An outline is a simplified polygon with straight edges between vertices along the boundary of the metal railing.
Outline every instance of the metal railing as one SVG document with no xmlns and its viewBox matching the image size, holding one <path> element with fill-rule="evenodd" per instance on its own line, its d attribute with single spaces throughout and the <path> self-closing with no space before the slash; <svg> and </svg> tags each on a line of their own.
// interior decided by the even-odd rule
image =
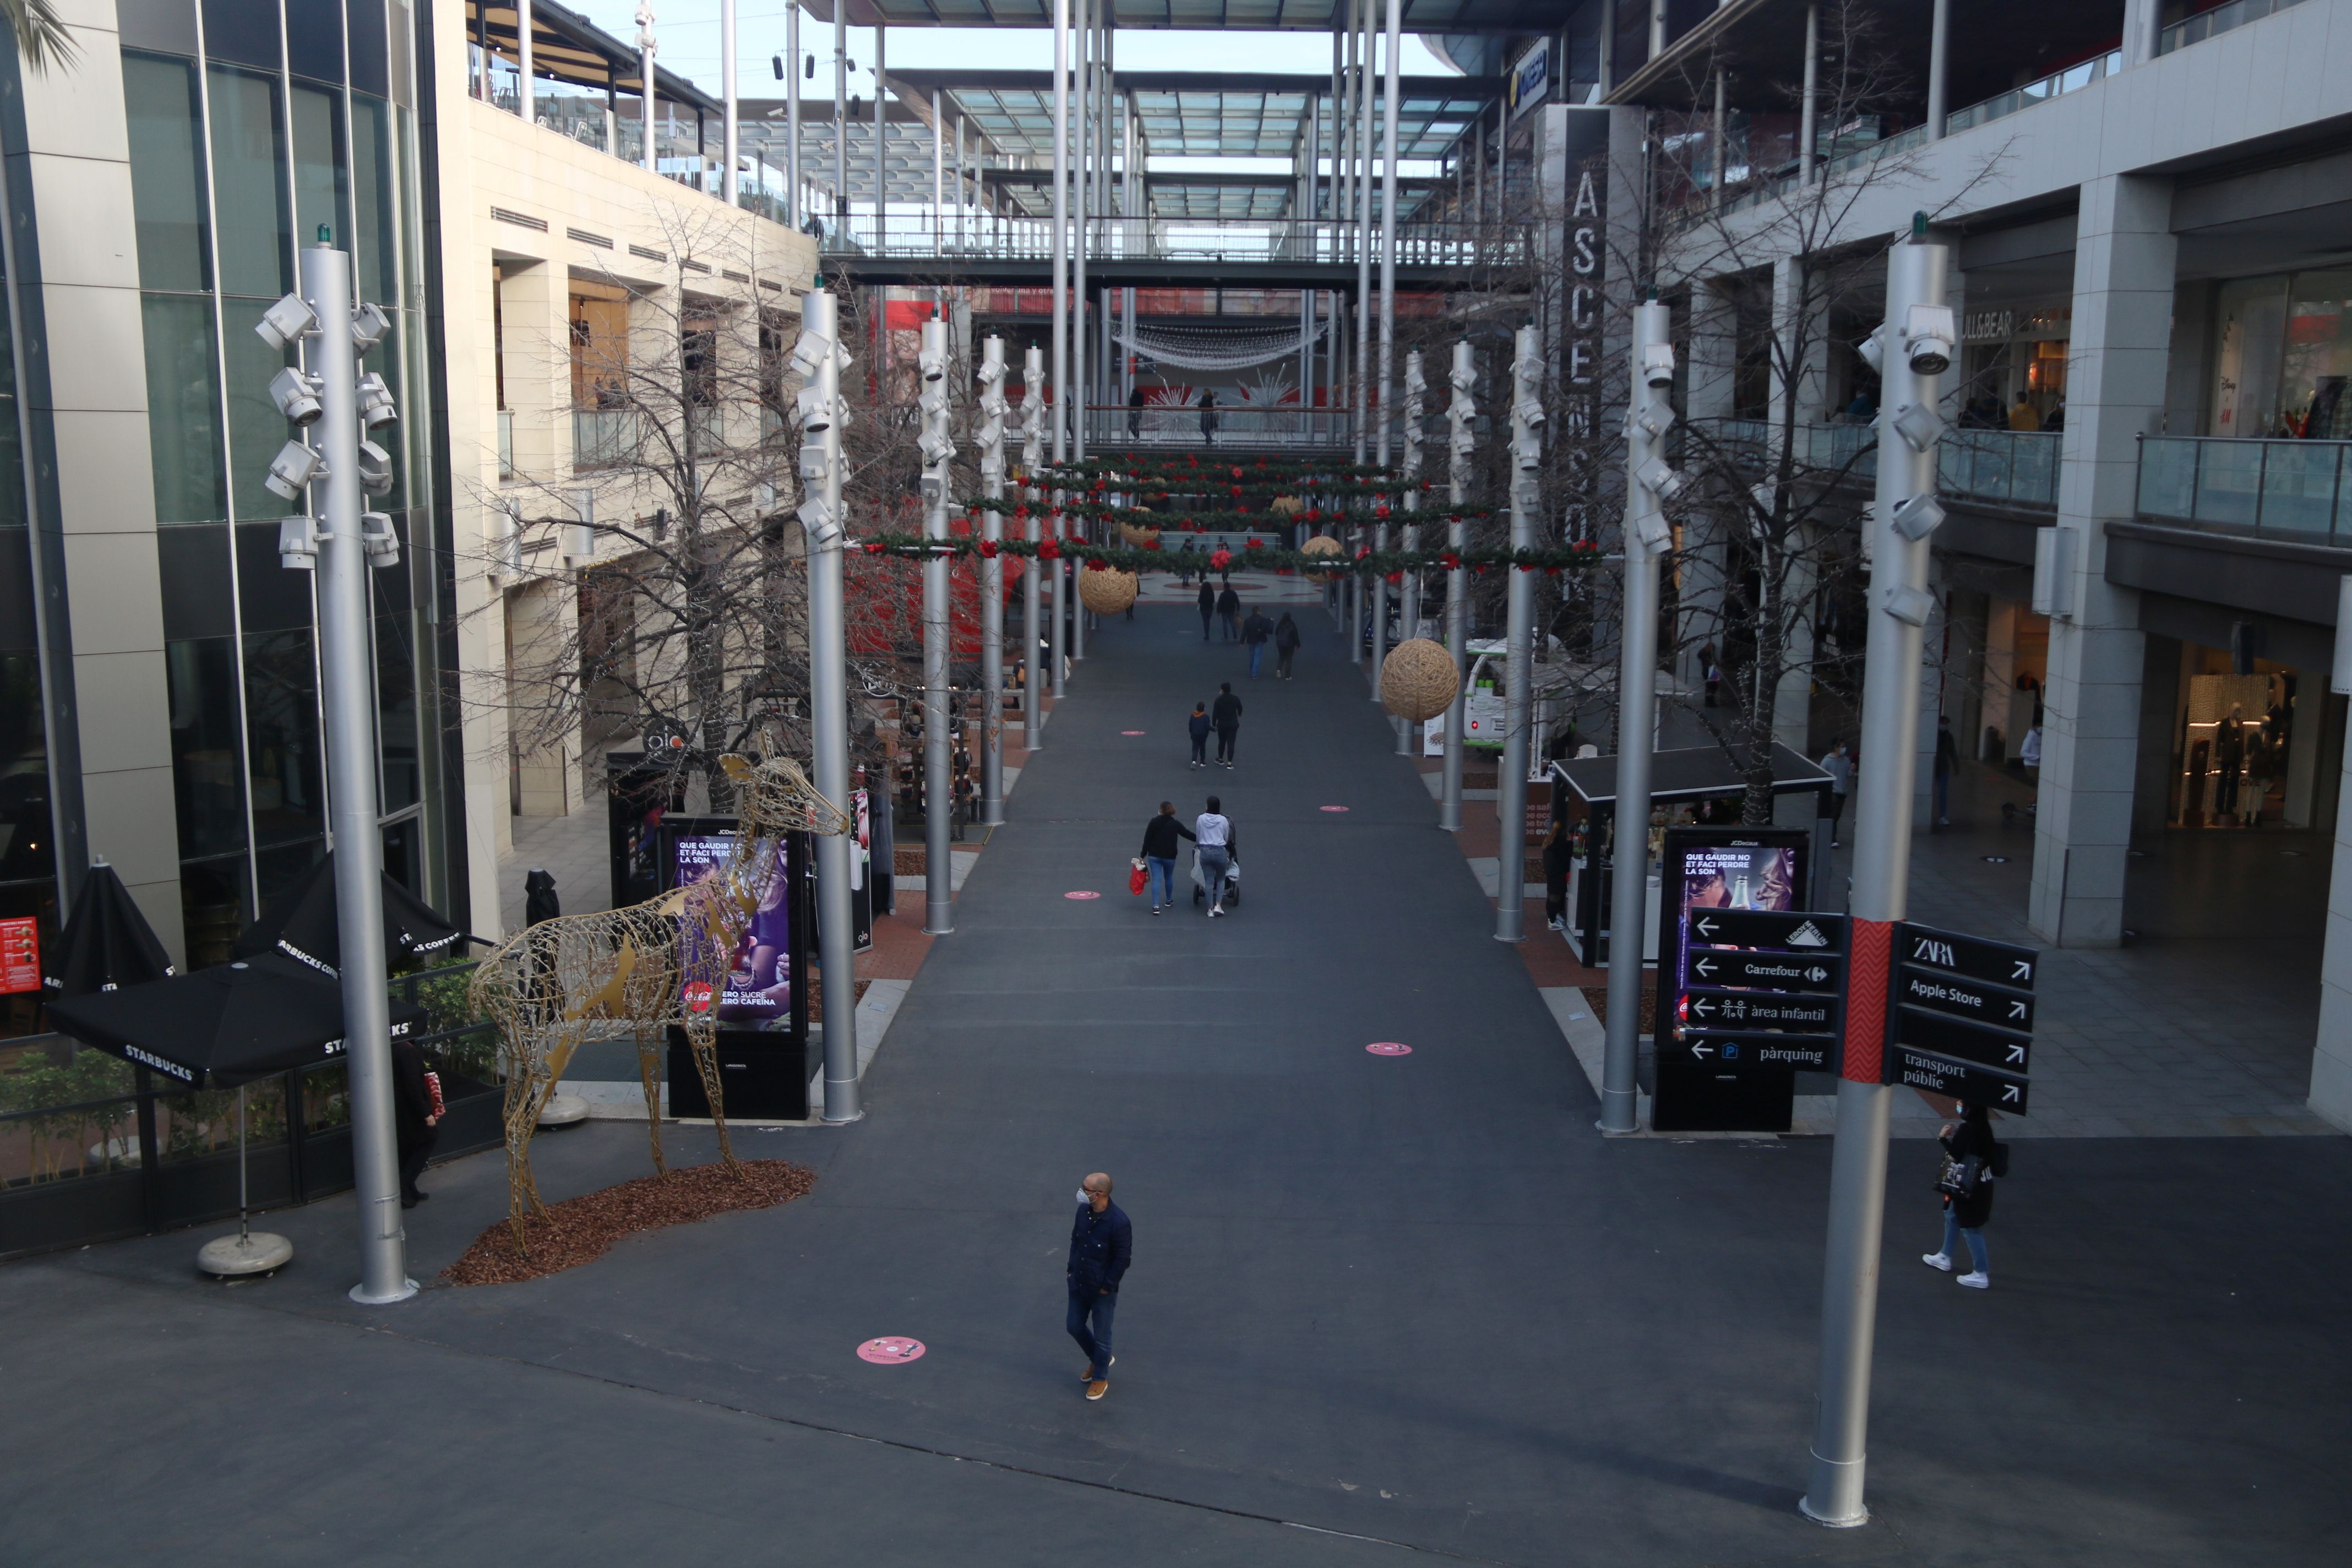
<svg viewBox="0 0 2352 1568">
<path fill-rule="evenodd" d="M 1167 405 L 1136 408 L 1124 405 L 1088 406 L 1085 411 L 1087 437 L 1090 449 L 1113 450 L 1126 447 L 1202 449 L 1218 445 L 1238 447 L 1333 451 L 1352 445 L 1353 419 L 1349 410 L 1265 408 L 1219 405 L 1213 411 L 1213 433 L 1203 427 L 1202 410 L 1196 405 Z"/>
<path fill-rule="evenodd" d="M 574 409 L 572 414 L 573 465 L 575 471 L 614 467 L 633 461 L 640 444 L 633 409 Z"/>
<path fill-rule="evenodd" d="M 1362 251 L 1355 225 L 1325 220 L 1118 217 L 1084 220 L 1089 262 L 1153 261 L 1157 262 L 1352 264 Z M 993 216 L 979 226 L 924 216 L 856 216 L 825 222 L 822 246 L 826 254 L 856 254 L 888 259 L 1049 260 L 1054 225 L 1049 220 Z M 1406 225 L 1396 237 L 1400 265 L 1479 268 L 1524 266 L 1531 256 L 1530 230 L 1523 224 Z"/>
<path fill-rule="evenodd" d="M 1946 431 L 1937 451 L 1937 491 L 1944 496 L 2038 510 L 2056 508 L 2062 433 L 1955 428 Z M 1873 425 L 1811 424 L 1797 426 L 1793 434 L 1800 473 L 1816 479 L 1834 476 L 1845 483 L 1866 484 L 1875 481 L 1877 432 Z M 1776 432 L 1769 420 L 1722 419 L 1710 422 L 1714 439 L 1735 464 L 1760 470 L 1769 463 Z"/>
<path fill-rule="evenodd" d="M 2352 477 L 2346 455 L 2352 442 L 2290 439 L 2142 437 L 2138 457 L 2137 512 L 2147 519 L 2308 543 L 2352 549 Z"/>
<path fill-rule="evenodd" d="M 2116 50 L 2077 64 L 1950 114 L 1946 121 L 1948 134 L 2006 117 L 2040 103 L 2071 93 L 2122 71 L 2126 60 L 2122 50 Z"/>
<path fill-rule="evenodd" d="M 2159 35 L 2157 52 L 2160 56 L 2197 43 L 2300 4 L 2302 0 L 2233 0 L 2229 4 L 2216 6 L 2166 26 Z"/>
</svg>

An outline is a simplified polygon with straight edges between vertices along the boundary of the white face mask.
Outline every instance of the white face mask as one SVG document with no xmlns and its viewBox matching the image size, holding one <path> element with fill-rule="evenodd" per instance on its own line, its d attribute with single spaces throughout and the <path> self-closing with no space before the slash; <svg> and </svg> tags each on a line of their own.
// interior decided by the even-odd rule
<svg viewBox="0 0 2352 1568">
<path fill-rule="evenodd" d="M 1082 1188 L 1076 1194 L 1077 1201 L 1082 1205 L 1091 1205 L 1092 1194 Z"/>
</svg>

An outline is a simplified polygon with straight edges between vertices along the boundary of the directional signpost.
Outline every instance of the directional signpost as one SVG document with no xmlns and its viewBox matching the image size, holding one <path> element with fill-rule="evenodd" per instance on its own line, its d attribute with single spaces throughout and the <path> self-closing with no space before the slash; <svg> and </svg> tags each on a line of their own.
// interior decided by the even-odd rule
<svg viewBox="0 0 2352 1568">
<path fill-rule="evenodd" d="M 1890 988 L 1887 1080 L 2021 1116 L 2027 1114 L 2033 1010 L 2032 985 L 2040 954 L 2032 949 L 1898 921 L 1893 937 L 1897 965 Z"/>
</svg>

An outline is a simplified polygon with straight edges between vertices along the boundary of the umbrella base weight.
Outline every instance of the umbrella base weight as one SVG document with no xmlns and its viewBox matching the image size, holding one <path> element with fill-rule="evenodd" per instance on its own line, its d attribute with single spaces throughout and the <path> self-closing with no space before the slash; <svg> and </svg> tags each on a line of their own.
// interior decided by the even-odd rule
<svg viewBox="0 0 2352 1568">
<path fill-rule="evenodd" d="M 584 1097 L 559 1092 L 550 1098 L 542 1108 L 538 1118 L 538 1125 L 542 1128 L 567 1126 L 587 1120 L 590 1106 Z"/>
<path fill-rule="evenodd" d="M 273 1272 L 291 1261 L 295 1250 L 288 1238 L 270 1233 L 252 1233 L 218 1237 L 204 1246 L 198 1254 L 197 1266 L 208 1274 L 226 1279 L 255 1277 Z"/>
</svg>

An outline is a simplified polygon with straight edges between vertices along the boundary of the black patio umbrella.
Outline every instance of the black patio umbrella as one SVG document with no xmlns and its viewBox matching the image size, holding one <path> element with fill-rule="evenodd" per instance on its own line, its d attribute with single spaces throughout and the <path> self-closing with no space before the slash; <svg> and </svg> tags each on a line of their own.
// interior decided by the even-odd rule
<svg viewBox="0 0 2352 1568">
<path fill-rule="evenodd" d="M 50 1004 L 49 1018 L 58 1031 L 169 1077 L 189 1089 L 226 1087 L 338 1058 L 346 1047 L 341 985 L 274 953 L 179 976 Z M 425 1009 L 394 999 L 388 1003 L 394 1037 L 419 1031 L 427 1016 Z"/>
<path fill-rule="evenodd" d="M 239 936 L 235 950 L 237 957 L 248 959 L 276 951 L 332 975 L 339 973 L 340 942 L 332 854 L 319 860 L 301 882 L 278 898 Z M 417 958 L 446 950 L 464 941 L 467 934 L 444 920 L 387 873 L 382 877 L 382 900 L 387 959 Z"/>
<path fill-rule="evenodd" d="M 101 861 L 91 867 L 75 900 L 42 984 L 49 1003 L 169 978 L 174 972 L 167 952 L 112 868 Z"/>
<path fill-rule="evenodd" d="M 171 978 L 49 1004 L 51 1026 L 85 1043 L 163 1074 L 191 1089 L 234 1086 L 238 1089 L 236 1118 L 239 1177 L 239 1233 L 205 1245 L 199 1264 L 215 1274 L 241 1277 L 271 1272 L 292 1258 L 292 1247 L 283 1237 L 250 1233 L 247 1177 L 246 1085 L 251 1080 L 337 1058 L 346 1048 L 341 987 L 278 953 L 263 955 Z M 388 1009 L 393 1037 L 422 1030 L 425 1009 L 391 999 Z"/>
</svg>

